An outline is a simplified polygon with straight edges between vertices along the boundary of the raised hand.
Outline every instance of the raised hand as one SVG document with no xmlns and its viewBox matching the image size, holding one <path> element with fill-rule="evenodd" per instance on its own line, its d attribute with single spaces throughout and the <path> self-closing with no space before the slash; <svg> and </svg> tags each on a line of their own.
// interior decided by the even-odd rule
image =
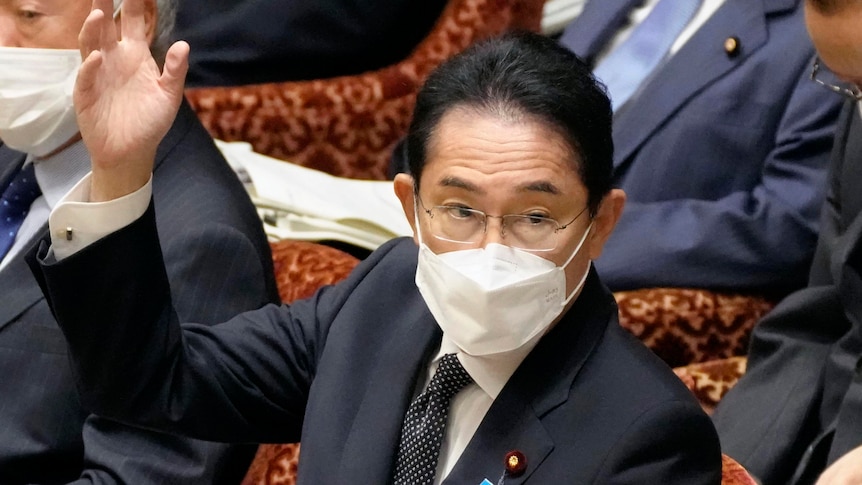
<svg viewBox="0 0 862 485">
<path fill-rule="evenodd" d="M 113 9 L 112 0 L 94 0 L 92 9 L 79 35 L 79 44 L 83 61 L 74 90 L 74 102 L 82 138 L 90 154 L 93 172 L 90 200 L 95 202 L 113 199 L 135 191 L 146 183 L 152 171 L 157 146 L 172 125 L 183 96 L 184 79 L 188 69 L 188 44 L 177 41 L 168 51 L 162 72 L 151 55 L 145 16 L 145 0 L 124 0 L 121 14 L 121 39 L 110 13 Z"/>
<path fill-rule="evenodd" d="M 817 481 L 815 485 L 857 485 L 862 484 L 862 445 L 844 455 L 827 468 Z"/>
</svg>

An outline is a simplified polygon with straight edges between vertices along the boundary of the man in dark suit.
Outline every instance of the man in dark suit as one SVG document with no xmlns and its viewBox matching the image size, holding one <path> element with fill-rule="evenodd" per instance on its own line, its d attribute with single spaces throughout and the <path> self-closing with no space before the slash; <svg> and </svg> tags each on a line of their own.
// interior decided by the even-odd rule
<svg viewBox="0 0 862 485">
<path fill-rule="evenodd" d="M 188 82 L 189 86 L 221 86 L 322 78 L 354 74 L 384 67 L 405 58 L 429 32 L 445 6 L 447 0 L 383 0 L 218 0 L 214 1 L 182 0 L 179 4 L 174 38 L 184 40 L 192 46 Z"/>
<path fill-rule="evenodd" d="M 407 141 L 412 176 L 401 173 L 393 184 L 416 237 L 396 239 L 371 254 L 346 281 L 291 306 L 268 306 L 212 327 L 180 323 L 170 300 L 153 225 L 155 207 L 124 214 L 125 226 L 76 251 L 65 251 L 71 242 L 59 236 L 38 251 L 42 264 L 34 267 L 68 338 L 84 402 L 102 415 L 206 439 L 233 441 L 303 441 L 299 480 L 305 484 L 378 483 L 514 483 L 717 484 L 720 480 L 720 451 L 710 421 L 678 379 L 652 353 L 619 326 L 613 298 L 590 268 L 620 213 L 626 196 L 611 187 L 610 103 L 583 63 L 552 40 L 531 33 L 489 41 L 446 63 L 430 77 L 418 98 Z M 188 46 L 180 42 L 171 47 L 161 76 L 140 59 L 140 52 L 119 51 L 105 21 L 86 25 L 81 37 L 85 60 L 76 92 L 90 108 L 77 113 L 95 170 L 88 200 L 107 212 L 121 200 L 149 200 L 150 144 L 158 139 L 180 98 Z M 132 116 L 152 121 L 126 133 L 120 143 L 101 143 Z M 83 278 L 82 267 L 103 267 L 104 273 Z M 119 265 L 105 265 L 106 258 L 134 254 Z M 93 305 L 96 294 L 109 303 Z M 139 0 L 125 0 L 130 12 Z"/>
<path fill-rule="evenodd" d="M 614 131 L 614 184 L 627 192 L 628 204 L 596 267 L 612 290 L 662 286 L 786 292 L 803 286 L 817 235 L 817 216 L 825 194 L 828 157 L 840 101 L 807 80 L 814 50 L 804 30 L 802 0 L 707 0 L 684 20 L 664 19 L 677 26 L 666 43 L 654 47 L 637 32 L 661 22 L 661 10 L 670 0 L 592 0 L 568 27 L 559 41 L 594 65 L 598 76 L 614 87 L 613 75 L 620 74 L 629 82 L 634 61 L 613 62 L 631 41 L 644 51 L 658 50 L 659 61 L 624 102 L 615 102 Z M 670 7 L 676 14 L 682 7 Z M 701 4 L 693 0 L 681 4 Z"/>
<path fill-rule="evenodd" d="M 76 36 L 90 8 L 89 0 L 53 0 L 32 4 L 0 2 L 0 99 L 0 139 L 19 150 L 0 144 L 0 191 L 4 203 L 15 198 L 13 188 L 35 177 L 40 197 L 26 203 L 22 225 L 14 227 L 14 239 L 0 239 L 0 272 L 0 468 L 1 484 L 110 483 L 150 484 L 203 483 L 238 483 L 255 449 L 193 440 L 132 428 L 86 413 L 77 392 L 63 335 L 25 261 L 26 248 L 49 236 L 48 214 L 70 188 L 83 189 L 87 184 L 78 182 L 89 172 L 89 157 L 77 129 L 70 94 L 80 60 Z M 207 323 L 219 322 L 241 311 L 255 309 L 276 299 L 270 256 L 260 224 L 243 188 L 189 107 L 183 105 L 156 151 L 152 185 L 159 216 L 156 221 L 176 311 L 184 318 Z M 98 225 L 97 217 L 86 216 L 80 236 Z M 147 16 L 155 19 L 157 3 L 146 2 Z M 54 229 L 64 233 L 65 224 L 55 218 L 50 223 Z M 157 37 L 157 28 L 147 23 L 148 38 Z M 8 95 L 14 91 L 36 97 L 27 100 Z M 153 44 L 153 51 L 164 53 L 164 45 Z"/>
<path fill-rule="evenodd" d="M 855 0 L 808 0 L 806 6 L 808 30 L 822 60 L 812 78 L 812 85 L 823 84 L 838 92 L 831 95 L 847 100 L 840 117 L 833 153 L 827 201 L 822 210 L 820 235 L 807 287 L 788 296 L 755 328 L 749 353 L 747 372 L 719 405 L 714 417 L 721 436 L 724 450 L 762 478 L 764 484 L 812 484 L 827 466 L 835 464 L 817 483 L 859 483 L 860 451 L 839 461 L 841 457 L 862 445 L 862 192 L 858 189 L 862 176 L 862 120 L 860 116 L 862 67 L 862 2 Z M 826 76 L 827 65 L 843 81 L 837 81 Z M 847 481 L 848 473 L 855 465 L 857 481 Z"/>
</svg>

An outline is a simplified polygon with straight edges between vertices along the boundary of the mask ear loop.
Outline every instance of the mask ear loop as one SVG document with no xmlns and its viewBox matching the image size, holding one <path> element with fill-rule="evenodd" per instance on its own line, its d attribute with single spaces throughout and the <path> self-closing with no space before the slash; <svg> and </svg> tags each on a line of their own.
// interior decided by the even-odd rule
<svg viewBox="0 0 862 485">
<path fill-rule="evenodd" d="M 562 266 L 564 269 L 580 251 L 585 241 L 593 226 L 593 221 L 591 221 L 589 225 L 585 231 L 577 246 L 566 261 Z"/>
<path fill-rule="evenodd" d="M 416 233 L 418 240 L 420 246 L 424 244 L 421 233 L 421 223 L 419 219 L 418 212 L 418 195 L 414 190 L 414 220 L 416 229 Z"/>
<path fill-rule="evenodd" d="M 122 0 L 119 1 L 117 3 L 115 0 L 115 4 L 114 9 L 112 15 L 112 17 L 115 21 L 119 15 L 120 14 L 123 2 Z"/>
<path fill-rule="evenodd" d="M 592 261 L 589 259 L 587 268 L 579 282 L 573 290 L 560 305 L 565 307 L 582 288 L 590 272 Z M 584 243 L 593 226 L 593 221 L 591 221 L 589 225 L 577 246 L 566 262 L 561 268 L 567 267 L 574 257 L 581 250 Z"/>
</svg>

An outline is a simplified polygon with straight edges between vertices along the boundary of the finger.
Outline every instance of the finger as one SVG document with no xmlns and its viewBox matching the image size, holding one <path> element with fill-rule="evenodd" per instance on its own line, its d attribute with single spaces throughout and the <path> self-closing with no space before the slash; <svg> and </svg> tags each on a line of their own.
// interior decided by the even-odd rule
<svg viewBox="0 0 862 485">
<path fill-rule="evenodd" d="M 188 44 L 184 41 L 177 41 L 169 49 L 166 55 L 163 71 L 159 81 L 160 84 L 165 91 L 170 94 L 173 99 L 178 100 L 182 97 L 183 93 L 185 77 L 188 71 L 188 58 L 190 49 Z"/>
<path fill-rule="evenodd" d="M 79 112 L 86 107 L 89 103 L 84 101 L 90 97 L 96 83 L 103 58 L 99 50 L 95 50 L 85 58 L 78 72 L 74 92 L 74 105 Z"/>
<path fill-rule="evenodd" d="M 124 0 L 122 7 L 120 19 L 122 35 L 123 39 L 147 42 L 147 29 L 145 15 L 145 7 L 144 0 Z"/>
<path fill-rule="evenodd" d="M 113 8 L 113 0 L 93 0 L 93 9 L 98 10 L 102 12 L 102 18 L 99 24 L 99 37 L 100 49 L 109 49 L 113 47 L 119 39 L 118 38 L 112 16 Z"/>
<path fill-rule="evenodd" d="M 79 48 L 82 60 L 87 59 L 92 52 L 100 49 L 101 26 L 100 24 L 104 17 L 104 13 L 100 10 L 92 10 L 89 14 L 84 23 L 78 37 Z"/>
</svg>

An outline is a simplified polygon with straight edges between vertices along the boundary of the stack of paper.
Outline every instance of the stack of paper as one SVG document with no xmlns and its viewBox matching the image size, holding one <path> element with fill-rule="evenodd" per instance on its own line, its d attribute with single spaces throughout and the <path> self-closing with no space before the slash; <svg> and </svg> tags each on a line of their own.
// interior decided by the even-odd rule
<svg viewBox="0 0 862 485">
<path fill-rule="evenodd" d="M 370 181 L 342 178 L 255 153 L 249 144 L 217 141 L 217 145 L 233 168 L 243 177 L 243 172 L 247 173 L 249 192 L 261 216 L 268 236 L 273 239 L 324 240 L 337 240 L 372 250 L 394 237 L 413 235 L 412 231 L 404 215 L 400 202 L 394 195 L 392 181 Z"/>
</svg>

